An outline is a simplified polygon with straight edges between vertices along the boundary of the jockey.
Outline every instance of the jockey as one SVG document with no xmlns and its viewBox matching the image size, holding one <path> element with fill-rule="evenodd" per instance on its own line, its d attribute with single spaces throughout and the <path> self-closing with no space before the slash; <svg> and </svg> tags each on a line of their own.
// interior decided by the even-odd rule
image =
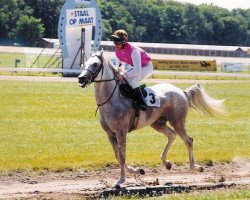
<svg viewBox="0 0 250 200">
<path fill-rule="evenodd" d="M 152 74 L 153 69 L 153 65 L 149 56 L 145 51 L 138 47 L 129 43 L 128 40 L 128 36 L 127 31 L 119 29 L 121 30 L 116 30 L 111 36 L 114 42 L 115 46 L 115 52 L 116 56 L 122 65 L 123 63 L 130 66 L 130 68 L 123 74 L 118 74 L 116 79 L 121 80 L 126 79 L 129 84 L 133 89 L 134 100 L 138 102 L 140 105 L 140 109 L 146 112 L 147 106 L 143 99 L 141 91 L 139 87 L 139 81 L 140 81 L 148 77 Z"/>
</svg>

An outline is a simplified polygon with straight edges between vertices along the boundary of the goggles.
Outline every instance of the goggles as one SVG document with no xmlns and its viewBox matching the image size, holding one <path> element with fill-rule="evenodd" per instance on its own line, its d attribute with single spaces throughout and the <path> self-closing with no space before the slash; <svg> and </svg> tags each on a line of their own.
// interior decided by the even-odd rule
<svg viewBox="0 0 250 200">
<path fill-rule="evenodd" d="M 120 38 L 118 38 L 114 37 L 113 40 L 114 44 L 122 44 L 123 40 Z"/>
<path fill-rule="evenodd" d="M 115 45 L 119 45 L 123 43 L 121 42 L 114 41 L 114 43 Z"/>
</svg>

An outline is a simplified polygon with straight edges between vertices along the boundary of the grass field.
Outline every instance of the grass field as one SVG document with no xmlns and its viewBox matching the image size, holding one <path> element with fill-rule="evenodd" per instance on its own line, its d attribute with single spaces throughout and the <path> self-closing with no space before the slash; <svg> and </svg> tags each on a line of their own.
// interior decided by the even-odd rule
<svg viewBox="0 0 250 200">
<path fill-rule="evenodd" d="M 0 171 L 21 170 L 31 169 L 36 170 L 48 169 L 53 170 L 58 170 L 67 168 L 74 169 L 83 168 L 87 170 L 91 168 L 98 168 L 110 165 L 117 164 L 113 152 L 105 134 L 99 123 L 98 117 L 95 117 L 96 103 L 95 105 L 93 85 L 84 90 L 78 87 L 77 83 L 42 82 L 0 81 L 0 98 L 1 102 L 0 117 Z M 191 110 L 188 115 L 187 124 L 187 129 L 189 133 L 194 139 L 194 152 L 196 160 L 200 163 L 225 162 L 230 162 L 236 157 L 250 159 L 250 123 L 249 119 L 250 115 L 250 93 L 249 86 L 243 82 L 239 83 L 233 82 L 229 83 L 204 84 L 204 86 L 208 94 L 214 98 L 220 99 L 225 98 L 225 102 L 228 112 L 228 116 L 212 118 L 202 116 Z M 129 134 L 127 148 L 127 162 L 131 164 L 136 164 L 154 166 L 160 163 L 159 157 L 166 143 L 166 138 L 161 134 L 147 127 Z M 187 163 L 188 159 L 187 149 L 182 141 L 178 137 L 169 153 L 169 159 L 177 164 Z M 191 85 L 189 84 L 175 84 L 183 89 Z"/>
<path fill-rule="evenodd" d="M 19 59 L 20 61 L 17 65 L 18 68 L 31 68 L 29 67 L 38 68 L 45 68 L 43 67 L 50 68 L 54 68 L 61 67 L 61 59 L 57 57 L 52 58 L 51 55 L 44 55 L 40 56 L 37 60 L 38 55 L 34 54 L 11 53 L 10 53 L 0 53 L 0 67 L 14 68 L 15 66 L 16 59 Z M 0 75 L 10 75 L 10 72 L 1 72 L 0 70 Z M 19 73 L 15 75 L 27 75 L 27 73 L 25 72 L 19 72 Z M 34 73 L 34 72 L 30 75 L 36 75 L 40 73 Z M 46 73 L 54 76 L 55 74 L 50 73 Z"/>
</svg>

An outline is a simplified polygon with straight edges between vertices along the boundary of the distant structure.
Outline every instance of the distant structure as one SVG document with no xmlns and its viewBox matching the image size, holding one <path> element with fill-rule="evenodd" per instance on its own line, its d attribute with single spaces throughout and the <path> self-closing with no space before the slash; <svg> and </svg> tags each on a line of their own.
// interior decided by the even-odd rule
<svg viewBox="0 0 250 200">
<path fill-rule="evenodd" d="M 51 48 L 56 48 L 60 47 L 60 44 L 58 39 L 44 38 L 43 37 L 40 43 L 41 48 L 42 47 Z"/>
<path fill-rule="evenodd" d="M 102 34 L 102 22 L 101 13 L 99 8 L 95 0 L 66 0 L 66 1 L 61 11 L 58 26 L 58 38 L 60 43 L 62 54 L 62 69 L 72 70 L 70 69 L 78 70 L 83 69 L 84 62 L 90 57 L 93 50 L 99 50 Z M 75 76 L 76 74 L 67 73 L 63 73 L 64 76 Z"/>
<path fill-rule="evenodd" d="M 135 44 L 150 53 L 163 54 L 176 55 L 180 55 L 201 56 L 222 57 L 250 57 L 250 54 L 248 54 L 248 51 L 250 51 L 250 47 L 232 46 L 223 46 L 207 45 L 203 45 L 181 44 L 174 44 L 152 43 L 139 43 L 135 42 Z M 114 46 L 112 42 L 110 41 L 101 41 L 101 46 L 104 50 L 109 51 L 114 51 Z"/>
<path fill-rule="evenodd" d="M 162 54 L 177 55 L 203 56 L 218 57 L 241 57 L 250 58 L 250 47 L 234 46 L 226 46 L 206 45 L 202 45 L 180 44 L 173 44 L 151 43 L 147 43 L 131 42 L 133 43 L 150 53 Z M 113 52 L 114 50 L 114 46 L 113 42 L 109 41 L 101 41 L 100 43 L 100 47 L 107 51 Z M 52 42 L 56 44 L 58 44 L 58 40 L 53 38 Z M 51 44 L 51 49 L 53 46 L 53 44 Z"/>
</svg>

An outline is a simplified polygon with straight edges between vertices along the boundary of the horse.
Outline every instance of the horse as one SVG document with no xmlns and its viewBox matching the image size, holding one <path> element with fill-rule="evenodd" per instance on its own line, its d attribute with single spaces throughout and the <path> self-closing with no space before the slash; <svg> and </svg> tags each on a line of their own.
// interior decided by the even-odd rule
<svg viewBox="0 0 250 200">
<path fill-rule="evenodd" d="M 200 67 L 203 68 L 207 68 L 207 70 L 210 66 L 210 63 L 208 63 L 205 61 L 201 61 L 200 63 Z"/>
<path fill-rule="evenodd" d="M 135 110 L 132 106 L 132 100 L 122 97 L 118 86 L 120 82 L 116 80 L 117 70 L 113 65 L 105 60 L 103 55 L 103 51 L 96 51 L 85 63 L 85 67 L 82 72 L 78 77 L 78 82 L 80 87 L 84 88 L 88 85 L 94 82 L 95 84 L 95 96 L 99 112 L 100 123 L 103 129 L 107 134 L 109 141 L 111 144 L 115 155 L 120 165 L 120 177 L 116 182 L 114 186 L 116 188 L 120 188 L 120 185 L 124 183 L 126 179 L 126 171 L 135 175 L 145 174 L 144 170 L 140 168 L 134 168 L 126 164 L 126 139 L 129 128 L 134 120 Z M 160 157 L 163 163 L 167 169 L 171 169 L 172 165 L 170 161 L 166 160 L 167 154 L 177 134 L 183 140 L 188 150 L 190 169 L 197 172 L 203 172 L 203 167 L 195 164 L 193 152 L 193 139 L 188 134 L 185 127 L 186 117 L 190 107 L 196 109 L 205 114 L 212 115 L 212 116 L 220 114 L 223 112 L 223 100 L 215 100 L 208 95 L 200 84 L 196 84 L 184 90 L 181 89 L 171 84 L 161 83 L 150 87 L 159 94 L 160 102 L 160 107 L 148 107 L 146 111 L 140 111 L 140 113 L 137 125 L 134 129 L 139 129 L 149 125 L 157 131 L 164 134 L 167 138 L 167 143 Z M 168 121 L 170 125 L 167 124 Z"/>
</svg>

